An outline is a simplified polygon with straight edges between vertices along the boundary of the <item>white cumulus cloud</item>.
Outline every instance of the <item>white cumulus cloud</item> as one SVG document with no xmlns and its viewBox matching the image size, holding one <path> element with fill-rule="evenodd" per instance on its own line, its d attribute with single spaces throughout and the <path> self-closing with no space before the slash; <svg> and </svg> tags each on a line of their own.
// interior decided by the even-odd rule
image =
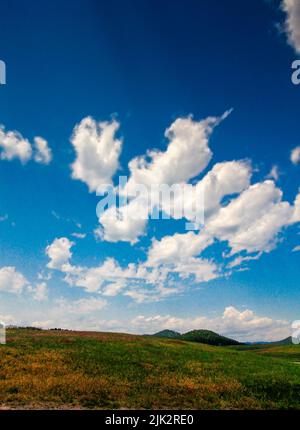
<svg viewBox="0 0 300 430">
<path fill-rule="evenodd" d="M 133 199 L 126 205 L 118 208 L 114 206 L 104 211 L 99 217 L 100 226 L 95 229 L 94 233 L 98 239 L 113 242 L 117 242 L 122 241 L 129 242 L 132 244 L 136 243 L 141 236 L 145 234 L 145 229 L 147 224 L 148 210 L 147 206 L 142 204 L 142 202 L 138 199 Z"/>
<path fill-rule="evenodd" d="M 191 231 L 183 234 L 177 233 L 171 236 L 165 236 L 160 240 L 154 239 L 151 247 L 148 252 L 148 258 L 147 262 L 149 265 L 153 265 L 175 263 L 182 261 L 187 261 L 191 258 L 199 254 L 210 245 L 214 242 L 211 236 L 204 234 L 197 234 Z"/>
<path fill-rule="evenodd" d="M 209 117 L 200 121 L 193 120 L 192 117 L 176 119 L 165 132 L 165 135 L 169 141 L 166 151 L 158 151 L 152 150 L 147 152 L 146 156 L 142 156 L 135 158 L 129 162 L 130 177 L 127 186 L 127 190 L 130 194 L 135 192 L 135 184 L 142 184 L 149 186 L 156 184 L 166 184 L 171 185 L 177 183 L 186 182 L 195 177 L 205 169 L 212 157 L 212 152 L 209 146 L 209 138 L 215 126 L 217 125 L 229 115 L 231 111 L 227 111 L 220 117 Z"/>
<path fill-rule="evenodd" d="M 44 164 L 49 164 L 52 158 L 52 154 L 50 149 L 46 140 L 40 137 L 35 137 L 33 146 L 29 140 L 23 137 L 19 132 L 15 131 L 5 131 L 4 125 L 0 125 L 0 159 L 3 160 L 10 161 L 14 159 L 19 159 L 22 164 L 25 164 L 33 158 L 36 162 Z"/>
<path fill-rule="evenodd" d="M 114 138 L 120 124 L 115 120 L 108 122 L 97 122 L 91 117 L 85 117 L 79 124 L 75 126 L 71 140 L 76 153 L 76 158 L 72 166 L 72 177 L 85 183 L 88 187 L 90 192 L 101 192 L 105 186 L 112 183 L 112 178 L 119 166 L 119 158 L 122 146 L 122 140 Z"/>
<path fill-rule="evenodd" d="M 101 228 L 96 230 L 97 237 L 111 242 L 127 241 L 133 244 L 138 241 L 140 237 L 144 235 L 147 224 L 148 215 L 159 202 L 155 200 L 153 191 L 151 194 L 151 205 L 148 201 L 148 195 L 141 196 L 141 187 L 145 186 L 145 194 L 155 185 L 170 185 L 182 183 L 186 183 L 204 170 L 207 166 L 212 157 L 212 152 L 209 146 L 209 138 L 214 128 L 232 112 L 227 110 L 221 117 L 209 117 L 198 122 L 189 117 L 176 119 L 166 131 L 165 135 L 169 142 L 165 151 L 149 150 L 146 155 L 134 158 L 129 163 L 130 176 L 125 188 L 121 192 L 133 197 L 129 203 L 118 210 L 114 207 L 103 212 L 99 218 Z M 241 177 L 246 169 L 235 169 L 235 178 L 232 182 L 233 192 L 240 189 L 240 181 L 245 180 Z M 216 176 L 220 175 L 220 183 L 224 179 L 225 192 L 231 186 L 226 183 L 226 166 L 219 173 L 215 167 Z M 221 196 L 222 191 L 217 189 L 216 181 L 211 178 L 211 188 L 215 187 L 215 193 Z M 159 209 L 168 212 L 168 208 L 162 203 Z M 118 211 L 118 217 L 112 217 L 112 213 Z M 137 213 L 144 214 L 138 217 Z M 215 200 L 219 199 L 216 194 Z"/>
<path fill-rule="evenodd" d="M 64 265 L 68 264 L 69 261 L 72 256 L 71 247 L 75 244 L 67 238 L 63 237 L 61 238 L 56 238 L 46 249 L 46 253 L 50 260 L 47 266 L 48 268 L 60 270 L 62 269 Z"/>
<path fill-rule="evenodd" d="M 295 147 L 291 152 L 291 154 L 290 158 L 293 164 L 296 165 L 300 162 L 300 146 Z"/>
<path fill-rule="evenodd" d="M 221 208 L 217 215 L 208 222 L 205 230 L 211 235 L 222 241 L 228 241 L 233 254 L 245 250 L 250 253 L 264 251 L 268 252 L 275 247 L 277 235 L 284 226 L 288 225 L 293 215 L 294 208 L 287 202 L 282 202 L 282 191 L 275 186 L 274 182 L 270 180 L 252 185 L 226 206 Z"/>
<path fill-rule="evenodd" d="M 15 267 L 9 266 L 5 267 L 0 268 L 0 291 L 8 292 L 10 293 L 19 294 L 23 291 L 25 287 L 29 286 L 29 282 L 28 281 L 23 274 L 17 271 Z"/>
<path fill-rule="evenodd" d="M 294 49 L 296 53 L 300 54 L 300 4 L 299 0 L 282 0 L 282 8 L 286 14 L 285 26 L 285 30 L 290 44 Z"/>
<path fill-rule="evenodd" d="M 28 162 L 31 158 L 32 154 L 32 148 L 30 142 L 26 139 L 19 133 L 15 131 L 5 131 L 4 126 L 0 125 L 0 159 L 9 161 L 16 158 L 20 160 L 24 164 Z"/>
<path fill-rule="evenodd" d="M 50 163 L 52 159 L 52 152 L 48 145 L 48 142 L 44 139 L 40 137 L 35 137 L 34 140 L 34 149 L 35 147 L 34 159 L 37 163 L 46 164 L 46 165 Z"/>
</svg>

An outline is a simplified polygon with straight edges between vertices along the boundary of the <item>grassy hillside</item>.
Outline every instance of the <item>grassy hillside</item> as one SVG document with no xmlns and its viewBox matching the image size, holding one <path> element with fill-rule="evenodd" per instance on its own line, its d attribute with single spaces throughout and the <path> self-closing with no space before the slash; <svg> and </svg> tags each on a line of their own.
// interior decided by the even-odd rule
<svg viewBox="0 0 300 430">
<path fill-rule="evenodd" d="M 222 348 L 174 339 L 163 339 L 122 334 L 57 331 L 43 331 L 24 329 L 9 329 L 8 334 L 8 345 L 0 345 L 0 403 L 2 407 L 57 408 L 79 407 L 84 408 L 140 408 L 221 409 L 300 408 L 300 366 L 294 362 L 300 361 L 300 347 L 293 345 L 258 349 L 240 346 Z"/>
<path fill-rule="evenodd" d="M 279 341 L 275 342 L 272 342 L 273 345 L 292 345 L 293 343 L 291 335 L 290 337 L 288 337 Z"/>
<path fill-rule="evenodd" d="M 218 334 L 212 331 L 208 330 L 195 330 L 188 332 L 184 334 L 181 334 L 175 331 L 169 330 L 163 330 L 153 335 L 154 337 L 165 338 L 179 339 L 194 342 L 202 343 L 211 345 L 220 346 L 239 345 L 240 343 L 234 340 Z"/>
<path fill-rule="evenodd" d="M 239 345 L 239 342 L 221 335 L 209 330 L 194 330 L 189 332 L 182 335 L 181 338 L 183 340 L 198 342 L 213 345 L 219 346 L 222 345 L 224 346 L 229 345 Z"/>
<path fill-rule="evenodd" d="M 181 334 L 175 331 L 166 329 L 156 333 L 152 336 L 162 338 L 179 339 L 181 336 Z"/>
</svg>

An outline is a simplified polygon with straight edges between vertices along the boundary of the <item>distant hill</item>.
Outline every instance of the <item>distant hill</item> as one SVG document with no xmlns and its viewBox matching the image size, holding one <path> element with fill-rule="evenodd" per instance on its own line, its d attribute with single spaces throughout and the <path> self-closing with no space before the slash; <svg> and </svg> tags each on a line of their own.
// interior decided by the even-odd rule
<svg viewBox="0 0 300 430">
<path fill-rule="evenodd" d="M 248 345 L 254 345 L 252 346 L 259 345 L 271 345 L 269 346 L 275 345 L 273 346 L 280 345 L 291 345 L 293 344 L 292 337 L 290 336 L 286 338 L 278 341 L 264 341 L 248 342 L 244 343 Z"/>
<path fill-rule="evenodd" d="M 202 343 L 212 345 L 220 346 L 239 345 L 240 343 L 234 340 L 218 334 L 212 331 L 208 330 L 194 330 L 181 335 L 181 334 L 175 331 L 169 330 L 164 330 L 154 334 L 153 336 L 162 338 L 177 339 L 194 342 Z"/>
<path fill-rule="evenodd" d="M 194 330 L 189 332 L 182 335 L 180 339 L 184 340 L 202 343 L 213 345 L 218 345 L 222 346 L 231 345 L 237 345 L 241 344 L 237 341 L 218 334 L 212 331 L 208 330 Z"/>
<path fill-rule="evenodd" d="M 154 334 L 153 336 L 163 338 L 169 338 L 173 339 L 180 338 L 181 336 L 181 334 L 175 331 L 171 330 L 163 330 L 159 332 Z"/>
<path fill-rule="evenodd" d="M 271 342 L 269 343 L 272 345 L 289 345 L 293 344 L 292 337 L 290 336 L 286 338 L 279 341 Z"/>
</svg>

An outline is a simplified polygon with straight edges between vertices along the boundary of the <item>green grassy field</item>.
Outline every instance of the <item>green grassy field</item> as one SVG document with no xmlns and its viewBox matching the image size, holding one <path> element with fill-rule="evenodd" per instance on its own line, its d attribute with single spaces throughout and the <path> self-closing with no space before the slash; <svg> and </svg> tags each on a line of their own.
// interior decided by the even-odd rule
<svg viewBox="0 0 300 430">
<path fill-rule="evenodd" d="M 217 347 L 171 339 L 161 339 L 145 336 L 135 336 L 123 334 L 60 331 L 45 331 L 25 329 L 9 329 L 7 335 L 7 345 L 0 345 L 0 408 L 88 408 L 185 409 L 249 409 L 300 408 L 300 364 L 300 346 L 294 345 L 248 347 L 250 346 Z"/>
</svg>

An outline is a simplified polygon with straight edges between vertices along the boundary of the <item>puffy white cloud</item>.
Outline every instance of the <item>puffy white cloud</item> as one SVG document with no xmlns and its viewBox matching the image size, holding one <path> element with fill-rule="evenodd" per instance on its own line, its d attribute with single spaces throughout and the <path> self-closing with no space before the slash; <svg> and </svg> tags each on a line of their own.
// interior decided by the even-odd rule
<svg viewBox="0 0 300 430">
<path fill-rule="evenodd" d="M 126 205 L 118 209 L 113 207 L 103 212 L 99 218 L 101 228 L 96 229 L 96 235 L 103 240 L 115 242 L 120 241 L 127 241 L 133 244 L 145 233 L 148 216 L 155 206 L 169 214 L 171 208 L 166 206 L 167 202 L 163 200 L 160 204 L 152 189 L 156 185 L 164 185 L 183 184 L 203 171 L 212 157 L 212 153 L 208 145 L 210 136 L 215 126 L 228 116 L 231 111 L 227 111 L 220 117 L 209 117 L 201 121 L 194 121 L 191 117 L 185 118 L 179 118 L 166 130 L 165 135 L 169 140 L 166 151 L 148 151 L 147 155 L 135 158 L 129 162 L 130 177 L 122 193 L 127 193 L 134 198 Z M 224 182 L 224 192 L 230 188 L 229 179 L 230 174 L 229 169 L 233 170 L 230 193 L 240 191 L 241 183 L 248 180 L 241 176 L 249 176 L 249 169 L 246 164 L 232 162 L 217 165 L 211 174 L 211 178 L 206 180 L 211 189 L 211 193 L 215 192 L 215 204 L 219 203 L 218 198 L 222 197 L 221 182 Z M 193 205 L 193 201 L 186 201 L 187 208 Z M 144 196 L 141 192 L 141 186 L 145 186 Z M 118 217 L 112 215 L 117 212 Z M 148 197 L 152 197 L 150 202 Z M 175 206 L 179 202 L 174 202 Z"/>
<path fill-rule="evenodd" d="M 300 54 L 300 5 L 299 0 L 282 0 L 282 8 L 286 14 L 285 29 L 290 45 L 295 49 L 296 53 Z"/>
<path fill-rule="evenodd" d="M 122 141 L 114 137 L 119 127 L 119 123 L 115 120 L 108 122 L 97 122 L 91 117 L 85 117 L 79 124 L 75 126 L 71 142 L 74 147 L 76 154 L 76 159 L 72 165 L 72 177 L 85 183 L 88 187 L 90 192 L 101 192 L 105 186 L 112 183 L 112 178 L 119 166 L 119 156 L 121 152 L 122 145 Z"/>
<path fill-rule="evenodd" d="M 25 287 L 29 286 L 29 283 L 22 273 L 18 272 L 15 267 L 9 266 L 5 267 L 0 268 L 0 291 L 3 291 L 16 294 L 20 294 L 24 289 Z"/>
<path fill-rule="evenodd" d="M 160 300 L 169 295 L 180 292 L 182 289 L 180 285 L 176 284 L 175 279 L 185 279 L 184 288 L 192 285 L 193 280 L 199 283 L 206 282 L 219 276 L 218 268 L 216 264 L 208 260 L 197 258 L 188 258 L 176 262 L 169 259 L 169 264 L 161 264 L 157 260 L 152 262 L 133 264 L 131 263 L 122 268 L 114 258 L 107 258 L 99 265 L 92 267 L 74 266 L 70 261 L 72 254 L 70 250 L 73 244 L 66 238 L 55 239 L 51 245 L 46 248 L 46 252 L 50 259 L 47 267 L 59 270 L 64 274 L 64 280 L 71 286 L 79 287 L 83 289 L 88 293 L 96 293 L 106 296 L 113 296 L 120 293 L 133 299 L 139 302 L 146 301 L 155 301 Z"/>
<path fill-rule="evenodd" d="M 164 237 L 160 240 L 153 240 L 145 263 L 130 264 L 123 269 L 115 259 L 107 258 L 101 265 L 94 267 L 87 267 L 75 266 L 70 263 L 72 242 L 65 238 L 57 239 L 46 249 L 50 259 L 48 267 L 56 268 L 65 273 L 65 281 L 72 286 L 80 287 L 91 293 L 95 292 L 105 295 L 114 295 L 120 293 L 139 302 L 160 300 L 169 295 L 181 292 L 181 281 L 184 280 L 184 289 L 189 288 L 194 283 L 200 284 L 222 276 L 221 268 L 213 261 L 201 257 L 201 253 L 216 241 L 227 241 L 230 248 L 230 254 L 226 257 L 244 252 L 226 265 L 228 270 L 239 266 L 243 263 L 258 259 L 262 253 L 271 251 L 275 246 L 278 240 L 278 235 L 282 229 L 300 220 L 300 192 L 296 198 L 294 206 L 282 200 L 282 191 L 276 187 L 273 181 L 267 180 L 250 186 L 224 206 L 220 206 L 212 212 L 205 227 L 199 233 L 191 232 Z M 249 171 L 247 166 L 240 182 L 239 189 L 244 188 L 249 180 Z M 233 189 L 231 185 L 227 188 L 223 187 L 223 192 L 217 192 L 219 200 L 223 193 Z"/>
<path fill-rule="evenodd" d="M 270 180 L 250 186 L 226 205 L 221 207 L 220 202 L 223 195 L 232 194 L 229 190 L 234 190 L 230 183 L 236 175 L 239 183 L 239 174 L 229 175 L 230 181 L 212 181 L 215 185 L 206 187 L 212 197 L 209 201 L 210 206 L 209 215 L 203 230 L 198 233 L 190 232 L 163 237 L 160 241 L 154 240 L 148 254 L 148 261 L 150 265 L 174 262 L 188 259 L 197 256 L 215 241 L 227 241 L 233 254 L 243 251 L 254 253 L 268 252 L 275 246 L 278 234 L 282 229 L 292 223 L 297 222 L 300 214 L 300 195 L 298 195 L 294 206 L 282 201 L 282 191 L 275 186 L 274 182 Z M 245 164 L 245 171 L 240 177 L 242 179 L 236 188 L 241 190 L 246 187 L 249 180 L 249 175 Z M 234 267 L 243 261 L 248 261 L 257 257 L 239 258 L 241 259 L 230 263 L 228 267 Z M 210 182 L 210 172 L 201 182 Z M 229 184 L 227 189 L 222 184 Z M 226 168 L 230 166 L 226 162 Z M 232 173 L 235 169 L 229 169 Z M 222 171 L 224 166 L 220 166 Z"/>
<path fill-rule="evenodd" d="M 10 161 L 14 159 L 19 159 L 23 165 L 25 164 L 33 158 L 36 162 L 44 164 L 49 164 L 52 158 L 52 154 L 50 149 L 46 140 L 40 137 L 34 137 L 34 145 L 31 144 L 28 139 L 24 138 L 19 132 L 15 131 L 5 131 L 4 125 L 0 125 L 0 159 Z"/>
<path fill-rule="evenodd" d="M 227 206 L 221 208 L 217 215 L 208 222 L 205 230 L 212 236 L 217 238 L 222 241 L 228 241 L 233 254 L 245 250 L 250 253 L 264 251 L 268 252 L 275 246 L 278 232 L 290 222 L 294 209 L 288 202 L 282 202 L 282 191 L 276 187 L 273 181 L 268 180 L 263 182 L 252 185 L 235 199 L 230 202 Z"/>
<path fill-rule="evenodd" d="M 282 200 L 282 192 L 270 179 L 250 186 L 252 169 L 249 161 L 242 160 L 216 163 L 207 174 L 191 187 L 204 195 L 205 225 L 200 232 L 177 233 L 152 242 L 145 263 L 130 264 L 124 268 L 114 259 L 108 258 L 96 267 L 84 267 L 72 265 L 70 261 L 73 243 L 66 238 L 57 239 L 45 250 L 50 259 L 47 267 L 61 270 L 70 285 L 82 288 L 87 292 L 111 296 L 121 293 L 139 302 L 160 299 L 182 291 L 181 285 L 188 286 L 191 282 L 202 283 L 223 275 L 219 266 L 213 261 L 201 257 L 201 253 L 216 241 L 226 241 L 231 251 L 227 256 L 243 253 L 227 264 L 227 270 L 239 266 L 244 262 L 259 258 L 262 253 L 274 249 L 283 228 L 300 220 L 300 192 L 293 205 Z M 148 192 L 153 185 L 186 183 L 205 169 L 213 155 L 208 145 L 213 128 L 231 112 L 226 112 L 222 117 L 211 117 L 198 122 L 190 118 L 179 118 L 167 129 L 165 134 L 169 141 L 166 151 L 149 151 L 147 155 L 133 159 L 129 164 L 130 176 L 129 181 L 121 193 L 129 192 L 131 200 L 124 206 L 118 208 L 114 206 L 99 214 L 100 226 L 93 232 L 98 239 L 114 242 L 125 241 L 133 244 L 145 233 L 148 215 L 156 204 L 161 210 L 175 217 L 171 207 L 167 209 L 165 200 L 149 204 L 147 196 L 135 196 L 141 184 Z M 89 116 L 75 127 L 72 140 L 76 153 L 76 160 L 72 166 L 73 176 L 87 184 L 90 191 L 103 191 L 103 186 L 110 183 L 117 168 L 122 143 L 114 137 L 119 125 L 116 121 L 97 123 Z M 185 203 L 192 207 L 195 203 L 195 195 L 187 194 Z M 273 178 L 279 175 L 275 165 L 271 172 Z M 189 221 L 193 221 L 192 217 L 185 215 Z M 175 198 L 173 206 L 178 204 Z M 79 233 L 73 237 L 82 237 Z"/>
<path fill-rule="evenodd" d="M 206 248 L 213 243 L 213 238 L 205 233 L 201 234 L 197 234 L 193 232 L 186 232 L 188 233 L 181 234 L 177 233 L 172 236 L 165 236 L 159 241 L 154 239 L 148 253 L 148 257 L 147 264 L 152 265 L 174 263 L 181 261 L 188 261 L 192 257 L 199 255 Z"/>
<path fill-rule="evenodd" d="M 178 190 L 181 192 L 174 192 L 174 197 L 170 205 L 170 199 L 163 198 L 160 203 L 160 209 L 175 219 L 182 216 L 193 223 L 200 223 L 203 218 L 203 225 L 216 212 L 219 210 L 223 201 L 226 196 L 232 196 L 240 193 L 249 187 L 252 170 L 249 161 L 229 161 L 215 164 L 211 170 L 199 181 L 193 186 L 191 186 L 187 189 L 183 187 Z"/>
<path fill-rule="evenodd" d="M 99 217 L 100 226 L 95 229 L 94 233 L 97 239 L 113 242 L 125 241 L 133 244 L 137 242 L 139 237 L 144 235 L 147 223 L 148 211 L 147 206 L 144 206 L 138 199 L 134 199 L 126 205 L 119 208 L 114 206 L 104 211 Z"/>
<path fill-rule="evenodd" d="M 129 162 L 130 177 L 126 188 L 129 194 L 135 194 L 135 184 L 143 184 L 149 187 L 154 184 L 166 184 L 171 185 L 177 183 L 186 182 L 195 177 L 205 169 L 212 157 L 212 153 L 208 145 L 210 136 L 214 128 L 218 124 L 229 115 L 231 111 L 227 111 L 220 117 L 209 117 L 201 121 L 194 121 L 192 117 L 176 119 L 166 131 L 165 135 L 169 141 L 168 147 L 165 152 L 152 150 L 147 152 L 147 156 L 142 156 L 135 158 Z"/>
<path fill-rule="evenodd" d="M 154 241 L 148 255 L 148 264 L 153 266 L 157 264 L 168 264 L 174 258 L 185 259 L 185 263 L 196 256 L 215 240 L 228 242 L 232 254 L 244 251 L 255 253 L 268 252 L 274 248 L 278 240 L 278 236 L 283 228 L 300 220 L 300 196 L 296 200 L 294 206 L 282 200 L 282 191 L 270 180 L 250 186 L 252 171 L 249 161 L 231 161 L 218 163 L 200 180 L 193 187 L 204 196 L 205 229 L 198 234 L 190 233 L 164 238 L 160 241 Z M 165 133 L 170 142 L 165 152 L 151 151 L 144 157 L 135 158 L 129 164 L 131 175 L 125 189 L 133 196 L 140 184 L 145 185 L 147 190 L 154 184 L 173 184 L 179 181 L 187 181 L 202 171 L 206 166 L 212 155 L 208 145 L 209 136 L 215 126 L 230 113 L 226 112 L 221 118 L 210 118 L 196 123 L 190 118 L 178 118 Z M 100 226 L 94 231 L 97 238 L 113 242 L 127 241 L 133 244 L 145 233 L 148 215 L 154 207 L 140 197 L 131 199 L 127 205 L 120 208 L 112 207 L 105 211 L 99 216 Z M 169 208 L 166 201 L 156 202 L 160 209 L 172 217 L 181 203 L 175 199 Z M 185 194 L 184 206 L 189 208 L 195 206 L 195 193 Z M 269 175 L 278 180 L 278 168 L 274 165 Z M 193 216 L 189 216 L 185 210 L 185 218 L 193 222 Z M 231 262 L 228 267 L 235 267 L 235 263 Z M 138 211 L 143 211 L 137 218 Z M 191 266 L 196 264 L 191 260 Z M 111 216 L 117 212 L 118 216 Z M 230 199 L 227 204 L 226 197 Z"/>
<path fill-rule="evenodd" d="M 257 315 L 251 310 L 247 309 L 243 311 L 239 311 L 235 307 L 231 306 L 226 308 L 223 314 L 222 319 L 219 323 L 220 330 L 225 334 L 230 335 L 238 339 L 246 341 L 248 340 L 257 341 L 261 340 L 266 341 L 271 340 L 279 340 L 290 335 L 290 323 L 285 320 L 275 320 L 271 318 Z"/>
<path fill-rule="evenodd" d="M 290 217 L 290 207 L 288 203 L 284 202 L 273 205 L 270 212 L 264 214 L 261 219 L 257 219 L 243 231 L 242 228 L 232 236 L 229 237 L 229 242 L 233 253 L 245 250 L 248 252 L 258 252 L 263 251 L 267 252 L 273 249 L 277 242 L 277 235 L 287 223 Z"/>
<path fill-rule="evenodd" d="M 290 158 L 293 164 L 296 165 L 300 162 L 300 146 L 295 147 L 291 152 L 291 154 Z"/>
<path fill-rule="evenodd" d="M 15 131 L 5 131 L 4 126 L 0 125 L 0 158 L 3 160 L 7 160 L 9 161 L 13 159 L 17 158 L 24 164 L 28 162 L 31 158 L 32 154 L 32 148 L 30 142 L 26 139 L 19 133 Z"/>
<path fill-rule="evenodd" d="M 51 245 L 47 246 L 46 253 L 50 259 L 50 261 L 47 265 L 47 267 L 53 269 L 62 270 L 63 266 L 67 264 L 72 256 L 71 247 L 75 244 L 67 238 L 63 237 L 61 238 L 57 238 L 53 241 Z"/>
<path fill-rule="evenodd" d="M 275 247 L 278 240 L 278 234 L 286 227 L 300 221 L 300 192 L 296 197 L 294 205 L 282 201 L 282 191 L 276 187 L 273 181 L 268 180 L 264 182 L 252 185 L 224 206 L 220 206 L 219 202 L 224 191 L 220 193 L 209 192 L 211 196 L 218 195 L 217 199 L 212 198 L 211 210 L 204 227 L 199 233 L 189 232 L 182 234 L 177 233 L 172 236 L 166 236 L 159 240 L 154 239 L 148 253 L 147 264 L 151 266 L 173 264 L 179 268 L 181 262 L 185 262 L 187 268 L 190 260 L 191 265 L 197 265 L 193 261 L 194 257 L 199 256 L 208 247 L 216 241 L 227 241 L 231 251 L 231 255 L 245 251 L 250 254 L 257 254 L 238 256 L 232 261 L 228 263 L 227 268 L 237 267 L 244 262 L 258 259 L 263 252 L 269 252 Z M 245 175 L 241 184 L 245 187 L 249 178 Z M 209 174 L 202 180 L 203 184 Z M 213 273 L 217 273 L 216 268 Z"/>
<path fill-rule="evenodd" d="M 292 251 L 295 252 L 296 252 L 300 251 L 300 245 L 296 246 L 295 246 Z"/>
<path fill-rule="evenodd" d="M 44 139 L 40 137 L 35 137 L 34 140 L 35 153 L 34 154 L 34 159 L 37 163 L 46 164 L 46 165 L 50 163 L 52 159 L 52 152 L 48 145 L 48 142 Z"/>
<path fill-rule="evenodd" d="M 89 267 L 91 268 L 77 266 L 73 266 L 70 264 L 65 264 L 61 266 L 61 270 L 66 274 L 65 280 L 71 285 L 84 288 L 88 293 L 99 292 L 108 283 L 115 283 L 115 282 L 137 277 L 137 273 L 135 265 L 131 264 L 126 268 L 122 268 L 114 258 L 106 258 L 103 263 L 95 267 Z"/>
<path fill-rule="evenodd" d="M 232 161 L 228 162 L 216 163 L 211 170 L 205 175 L 203 179 L 198 182 L 195 186 L 198 192 L 196 195 L 203 194 L 204 216 L 205 223 L 213 214 L 219 210 L 224 197 L 240 193 L 249 187 L 252 171 L 249 162 L 245 161 Z M 195 204 L 191 200 L 190 205 Z"/>
<path fill-rule="evenodd" d="M 209 214 L 219 208 L 223 198 L 229 195 L 237 194 L 249 187 L 252 173 L 249 163 L 244 161 L 232 161 L 230 162 L 217 163 L 207 175 L 198 183 L 198 187 L 202 188 L 204 195 L 205 213 Z"/>
<path fill-rule="evenodd" d="M 207 282 L 220 276 L 217 264 L 213 263 L 213 262 L 206 259 L 196 258 L 191 258 L 185 261 L 180 261 L 176 263 L 171 266 L 170 271 L 178 274 L 181 279 L 187 279 L 192 277 L 193 281 L 197 283 L 202 283 Z"/>
<path fill-rule="evenodd" d="M 65 280 L 72 286 L 82 287 L 86 292 L 93 293 L 97 292 L 106 296 L 110 295 L 114 295 L 114 293 L 125 289 L 125 287 L 131 289 L 131 286 L 136 284 L 141 285 L 150 284 L 154 287 L 155 282 L 160 282 L 162 278 L 165 280 L 165 278 L 161 272 L 157 271 L 148 271 L 141 263 L 140 265 L 130 264 L 122 268 L 114 258 L 106 258 L 102 264 L 94 267 L 88 267 L 64 266 L 65 274 Z"/>
</svg>

